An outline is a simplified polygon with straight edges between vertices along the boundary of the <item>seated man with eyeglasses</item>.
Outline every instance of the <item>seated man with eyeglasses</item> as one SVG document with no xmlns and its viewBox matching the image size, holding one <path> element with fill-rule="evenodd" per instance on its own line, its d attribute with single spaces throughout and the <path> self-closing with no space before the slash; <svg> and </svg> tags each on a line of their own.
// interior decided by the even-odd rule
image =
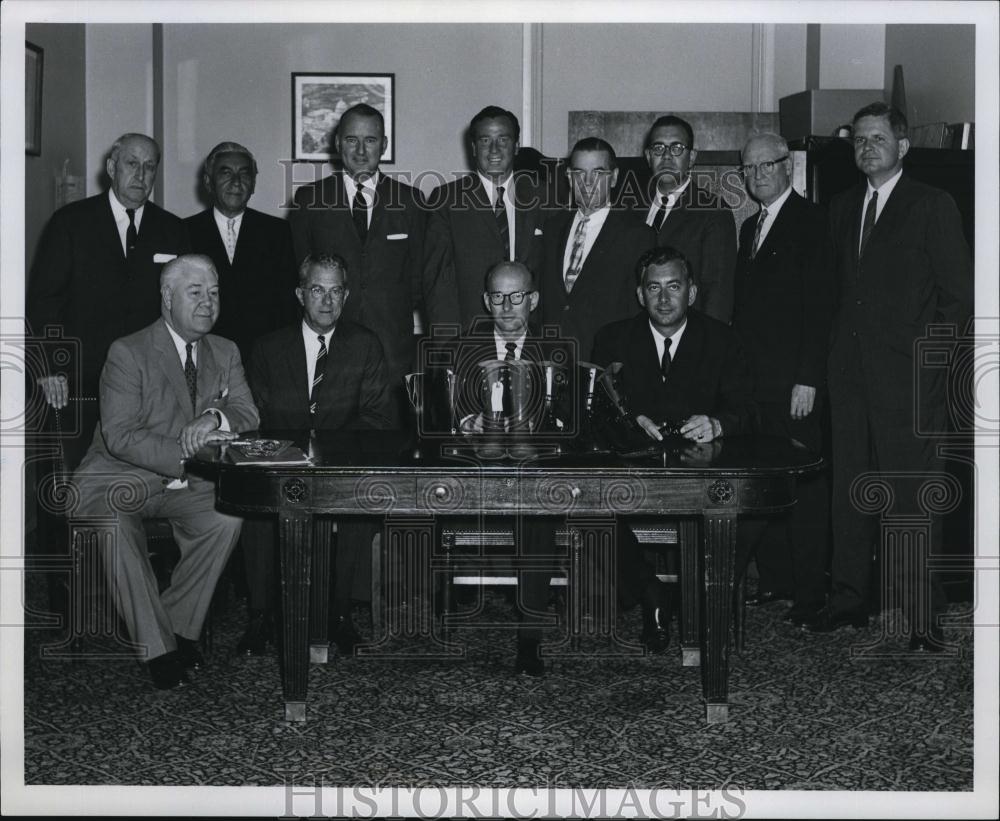
<svg viewBox="0 0 1000 821">
<path fill-rule="evenodd" d="M 737 248 L 735 221 L 732 212 L 722 200 L 692 179 L 691 168 L 697 157 L 692 126 L 680 117 L 665 115 L 655 121 L 647 137 L 644 155 L 653 175 L 645 198 L 636 211 L 656 232 L 656 245 L 674 247 L 683 254 L 691 268 L 698 293 L 694 308 L 727 324 L 731 318 L 734 294 L 733 274 Z"/>
<path fill-rule="evenodd" d="M 299 268 L 299 283 L 295 292 L 303 311 L 302 321 L 262 337 L 254 347 L 247 375 L 260 415 L 261 431 L 311 431 L 389 430 L 395 427 L 386 363 L 381 343 L 374 332 L 340 316 L 351 293 L 347 287 L 348 263 L 337 255 L 306 256 Z M 338 523 L 332 620 L 332 637 L 342 655 L 350 655 L 360 639 L 350 615 L 355 575 L 360 571 L 379 525 L 375 520 L 349 516 Z M 242 535 L 246 551 L 258 551 L 260 572 L 248 580 L 250 591 L 250 623 L 237 649 L 242 655 L 264 654 L 267 640 L 272 637 L 276 592 L 276 522 L 272 519 L 248 519 Z"/>
</svg>

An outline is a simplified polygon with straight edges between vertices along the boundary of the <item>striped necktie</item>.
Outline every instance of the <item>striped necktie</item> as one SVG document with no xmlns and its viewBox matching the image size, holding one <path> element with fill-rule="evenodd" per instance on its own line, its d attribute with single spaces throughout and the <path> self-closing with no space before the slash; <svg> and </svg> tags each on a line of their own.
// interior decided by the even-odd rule
<svg viewBox="0 0 1000 821">
<path fill-rule="evenodd" d="M 878 191 L 872 191 L 872 195 L 865 212 L 861 238 L 859 252 L 859 258 L 863 256 L 866 245 L 875 226 L 877 209 Z"/>
<path fill-rule="evenodd" d="M 583 254 L 586 238 L 586 228 L 589 221 L 589 216 L 582 216 L 577 225 L 574 236 L 569 266 L 565 275 L 565 288 L 568 295 L 570 293 L 581 271 L 583 262 Z"/>
<path fill-rule="evenodd" d="M 227 255 L 231 264 L 232 264 L 235 254 L 237 239 L 235 228 L 235 218 L 228 218 L 227 221 L 226 242 L 225 240 Z"/>
<path fill-rule="evenodd" d="M 323 335 L 318 335 L 319 347 L 316 360 L 314 374 L 311 388 L 310 401 L 310 415 L 315 418 L 317 407 L 317 400 L 320 386 L 323 381 L 328 351 Z"/>
<path fill-rule="evenodd" d="M 756 227 L 752 247 L 751 246 L 750 260 L 754 259 L 759 249 L 762 231 L 763 226 L 768 215 L 768 210 L 762 207 Z"/>
<path fill-rule="evenodd" d="M 508 219 L 504 199 L 504 194 L 505 188 L 501 186 L 497 188 L 497 198 L 494 207 L 494 214 L 498 225 L 503 253 L 503 259 L 507 260 L 511 258 L 510 250 L 509 227 Z"/>
</svg>

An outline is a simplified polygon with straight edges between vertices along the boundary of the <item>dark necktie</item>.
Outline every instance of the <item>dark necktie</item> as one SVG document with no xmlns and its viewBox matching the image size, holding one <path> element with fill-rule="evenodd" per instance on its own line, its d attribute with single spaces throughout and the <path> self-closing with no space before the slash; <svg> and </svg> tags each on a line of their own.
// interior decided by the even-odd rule
<svg viewBox="0 0 1000 821">
<path fill-rule="evenodd" d="M 577 225 L 574 235 L 569 264 L 564 280 L 566 293 L 570 293 L 581 271 L 583 262 L 583 251 L 585 246 L 587 225 L 589 221 L 589 215 L 581 218 Z"/>
<path fill-rule="evenodd" d="M 750 254 L 750 258 L 751 260 L 755 258 L 759 249 L 763 225 L 768 215 L 768 212 L 766 208 L 762 208 L 760 212 L 756 227 Z"/>
<path fill-rule="evenodd" d="M 504 201 L 504 194 L 505 188 L 501 186 L 497 188 L 497 198 L 494 207 L 494 213 L 497 223 L 500 235 L 501 243 L 503 250 L 503 259 L 508 261 L 511 257 L 510 251 L 509 226 L 506 209 Z"/>
<path fill-rule="evenodd" d="M 874 190 L 865 212 L 859 252 L 859 258 L 863 256 L 865 248 L 875 225 L 877 208 L 877 202 L 878 192 Z"/>
<path fill-rule="evenodd" d="M 319 389 L 324 377 L 325 367 L 328 351 L 323 335 L 318 335 L 319 347 L 316 360 L 314 374 L 311 388 L 310 401 L 310 414 L 314 417 L 316 413 L 317 405 L 317 401 Z"/>
<path fill-rule="evenodd" d="M 503 371 L 503 387 L 502 406 L 504 415 L 509 418 L 511 416 L 513 407 L 512 396 L 512 383 L 510 370 L 506 367 Z M 506 346 L 506 352 L 503 362 L 510 362 L 515 361 L 516 347 L 516 343 L 507 341 Z"/>
<path fill-rule="evenodd" d="M 658 233 L 661 229 L 665 221 L 668 210 L 669 196 L 661 196 L 661 201 L 660 206 L 654 217 L 653 226 L 654 230 Z"/>
<path fill-rule="evenodd" d="M 184 368 L 185 378 L 192 405 L 192 410 L 196 412 L 197 406 L 196 402 L 197 384 L 197 370 L 194 362 L 192 353 L 193 349 L 193 343 L 188 342 L 185 347 L 186 351 L 186 358 Z"/>
<path fill-rule="evenodd" d="M 670 353 L 670 349 L 672 341 L 670 337 L 664 338 L 664 348 L 661 360 L 661 379 L 665 381 L 669 372 L 672 361 Z"/>
<path fill-rule="evenodd" d="M 359 238 L 362 245 L 364 245 L 366 240 L 368 230 L 367 207 L 367 201 L 362 192 L 362 185 L 359 183 L 356 188 L 356 192 L 352 204 L 352 218 Z"/>
<path fill-rule="evenodd" d="M 134 250 L 137 243 L 137 231 L 134 220 L 135 214 L 135 209 L 126 209 L 129 222 L 126 233 L 126 257 L 130 256 Z"/>
</svg>

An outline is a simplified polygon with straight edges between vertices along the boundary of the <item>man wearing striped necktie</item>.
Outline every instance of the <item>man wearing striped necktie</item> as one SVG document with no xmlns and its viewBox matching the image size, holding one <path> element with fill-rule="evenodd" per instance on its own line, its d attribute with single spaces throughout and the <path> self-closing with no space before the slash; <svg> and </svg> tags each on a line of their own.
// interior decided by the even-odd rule
<svg viewBox="0 0 1000 821">
<path fill-rule="evenodd" d="M 394 426 L 387 367 L 382 347 L 375 333 L 341 315 L 350 296 L 347 261 L 336 255 L 307 256 L 299 267 L 299 284 L 295 292 L 303 310 L 302 321 L 266 335 L 254 346 L 247 377 L 260 411 L 262 431 L 292 431 L 387 430 Z M 248 520 L 243 539 L 247 554 L 257 555 L 256 573 L 249 577 L 250 623 L 237 648 L 241 654 L 256 655 L 265 652 L 267 640 L 272 636 L 276 592 L 275 588 L 276 532 L 274 520 Z M 342 654 L 350 654 L 359 638 L 349 616 L 356 574 L 363 569 L 378 523 L 352 516 L 338 524 L 333 605 L 333 638 Z M 359 594 L 365 585 L 358 583 Z"/>
</svg>

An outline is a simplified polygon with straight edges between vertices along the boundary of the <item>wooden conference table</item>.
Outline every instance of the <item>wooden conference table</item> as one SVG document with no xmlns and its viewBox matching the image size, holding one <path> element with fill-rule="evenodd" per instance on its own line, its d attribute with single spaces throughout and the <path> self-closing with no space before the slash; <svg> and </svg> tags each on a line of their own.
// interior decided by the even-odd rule
<svg viewBox="0 0 1000 821">
<path fill-rule="evenodd" d="M 216 478 L 218 509 L 237 515 L 272 514 L 278 516 L 283 614 L 282 686 L 286 721 L 305 721 L 310 650 L 310 581 L 313 562 L 329 565 L 329 544 L 314 544 L 313 517 L 319 513 L 336 517 L 358 515 L 391 517 L 516 514 L 555 516 L 621 516 L 701 522 L 701 662 L 707 722 L 727 721 L 729 629 L 732 611 L 737 516 L 781 511 L 795 503 L 795 477 L 821 469 L 822 460 L 788 440 L 771 437 L 735 437 L 701 445 L 672 437 L 644 454 L 624 456 L 578 449 L 573 442 L 503 441 L 474 438 L 422 440 L 416 448 L 402 436 L 380 433 L 336 434 L 309 441 L 307 434 L 273 433 L 276 438 L 290 438 L 312 450 L 313 464 L 290 466 L 235 465 L 222 447 L 204 447 L 188 468 Z"/>
</svg>

